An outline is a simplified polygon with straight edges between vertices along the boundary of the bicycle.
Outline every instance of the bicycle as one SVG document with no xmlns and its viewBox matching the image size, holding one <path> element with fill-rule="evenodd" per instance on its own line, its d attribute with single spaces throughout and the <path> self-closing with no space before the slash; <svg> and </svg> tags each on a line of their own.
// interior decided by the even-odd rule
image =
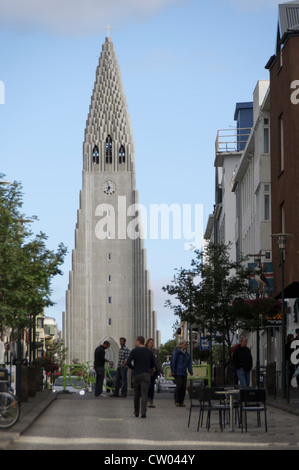
<svg viewBox="0 0 299 470">
<path fill-rule="evenodd" d="M 0 429 L 6 429 L 11 427 L 18 421 L 20 414 L 20 409 L 17 397 L 14 395 L 8 386 L 8 380 L 0 380 Z"/>
<path fill-rule="evenodd" d="M 74 388 L 81 389 L 82 387 L 82 377 L 86 388 L 92 389 L 92 385 L 96 383 L 96 379 L 95 375 L 91 371 L 92 367 L 90 362 L 87 362 L 83 364 L 68 365 L 64 366 L 71 368 L 68 374 L 69 382 Z M 105 375 L 106 379 L 113 381 L 114 379 L 112 372 L 116 372 L 117 370 L 106 367 L 105 371 Z M 112 390 L 114 386 L 108 386 L 106 382 L 105 386 L 106 390 Z"/>
<path fill-rule="evenodd" d="M 73 386 L 73 387 L 77 389 L 88 388 L 91 390 L 93 384 L 96 380 L 91 370 L 90 362 L 85 362 L 87 363 L 81 364 L 64 365 L 64 373 L 63 373 L 65 380 L 68 375 L 69 384 Z M 69 367 L 69 371 L 67 374 L 66 371 Z M 83 388 L 82 385 L 82 378 L 83 380 Z"/>
<path fill-rule="evenodd" d="M 108 390 L 113 390 L 114 386 L 115 375 L 117 371 L 116 369 L 105 367 L 105 373 L 106 383 L 103 384 L 107 391 Z M 107 384 L 109 383 L 108 382 L 112 384 L 111 386 Z"/>
</svg>

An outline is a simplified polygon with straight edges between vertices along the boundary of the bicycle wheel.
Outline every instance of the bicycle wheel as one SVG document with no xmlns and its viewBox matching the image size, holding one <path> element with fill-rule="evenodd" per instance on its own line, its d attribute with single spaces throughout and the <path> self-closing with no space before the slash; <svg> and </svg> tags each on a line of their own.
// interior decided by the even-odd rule
<svg viewBox="0 0 299 470">
<path fill-rule="evenodd" d="M 8 392 L 0 392 L 0 428 L 3 429 L 8 428 L 14 425 L 17 421 L 20 413 L 20 409 L 17 401 L 14 395 Z"/>
<path fill-rule="evenodd" d="M 106 382 L 104 385 L 107 391 L 108 390 L 113 390 L 114 386 L 114 381 L 116 372 L 116 369 L 107 368 L 105 371 L 106 377 Z M 113 384 L 113 385 L 108 385 L 108 381 Z"/>
<path fill-rule="evenodd" d="M 70 370 L 70 372 L 68 376 L 69 382 L 70 385 L 77 389 L 81 389 L 85 387 L 86 385 L 86 373 L 84 369 L 83 371 L 82 366 L 80 367 L 74 367 L 74 368 Z"/>
</svg>

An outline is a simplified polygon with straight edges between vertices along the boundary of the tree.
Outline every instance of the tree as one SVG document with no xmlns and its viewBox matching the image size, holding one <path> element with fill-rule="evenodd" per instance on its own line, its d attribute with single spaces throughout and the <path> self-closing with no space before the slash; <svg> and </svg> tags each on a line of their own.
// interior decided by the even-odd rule
<svg viewBox="0 0 299 470">
<path fill-rule="evenodd" d="M 53 362 L 57 362 L 58 363 L 60 368 L 62 368 L 65 362 L 66 358 L 67 349 L 63 340 L 59 339 L 54 339 L 56 340 L 50 340 L 49 343 L 50 343 L 47 347 L 47 355 L 51 358 Z"/>
<path fill-rule="evenodd" d="M 160 346 L 159 351 L 159 357 L 161 364 L 168 361 L 171 356 L 173 352 L 176 348 L 178 341 L 176 338 L 171 340 L 170 340 Z"/>
<path fill-rule="evenodd" d="M 46 248 L 47 236 L 42 232 L 34 236 L 32 231 L 28 229 L 27 222 L 32 222 L 38 218 L 32 216 L 29 220 L 21 213 L 22 203 L 21 185 L 16 182 L 6 188 L 0 187 L 0 325 L 5 325 L 18 330 L 29 327 L 31 318 L 43 312 L 44 308 L 54 304 L 51 300 L 51 281 L 54 276 L 62 274 L 60 267 L 63 263 L 67 250 L 61 242 L 56 253 Z"/>
<path fill-rule="evenodd" d="M 195 250 L 195 258 L 191 261 L 191 270 L 179 269 L 171 284 L 163 288 L 169 295 L 174 296 L 178 303 L 168 300 L 167 304 L 181 320 L 194 324 L 204 331 L 207 336 L 217 342 L 226 344 L 229 351 L 231 348 L 235 332 L 239 329 L 243 329 L 247 323 L 246 318 L 234 309 L 234 302 L 236 298 L 248 298 L 249 294 L 248 271 L 244 264 L 244 258 L 236 262 L 231 260 L 229 252 L 231 244 L 216 244 L 209 242 L 203 251 Z"/>
</svg>

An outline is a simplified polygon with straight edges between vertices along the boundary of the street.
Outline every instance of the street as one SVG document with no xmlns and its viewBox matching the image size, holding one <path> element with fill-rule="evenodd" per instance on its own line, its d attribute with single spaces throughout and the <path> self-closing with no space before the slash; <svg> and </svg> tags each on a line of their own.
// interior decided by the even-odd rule
<svg viewBox="0 0 299 470">
<path fill-rule="evenodd" d="M 72 395 L 61 394 L 29 429 L 14 442 L 7 450 L 102 450 L 107 460 L 102 463 L 112 463 L 113 451 L 154 451 L 158 455 L 160 451 L 168 451 L 172 458 L 179 453 L 179 458 L 186 458 L 192 465 L 192 451 L 205 450 L 299 450 L 299 420 L 297 416 L 282 410 L 269 406 L 267 411 L 268 423 L 268 433 L 264 432 L 263 421 L 261 428 L 255 427 L 255 417 L 250 416 L 248 433 L 242 433 L 238 427 L 232 434 L 228 426 L 221 432 L 218 423 L 218 412 L 212 413 L 211 429 L 208 433 L 204 426 L 197 432 L 198 411 L 193 409 L 190 427 L 187 426 L 189 411 L 189 399 L 186 395 L 186 408 L 174 407 L 173 394 L 168 393 L 155 394 L 155 408 L 148 410 L 146 419 L 136 418 L 133 413 L 133 397 L 129 395 L 126 399 L 120 398 L 101 397 L 97 398 L 90 394 L 83 397 Z"/>
</svg>

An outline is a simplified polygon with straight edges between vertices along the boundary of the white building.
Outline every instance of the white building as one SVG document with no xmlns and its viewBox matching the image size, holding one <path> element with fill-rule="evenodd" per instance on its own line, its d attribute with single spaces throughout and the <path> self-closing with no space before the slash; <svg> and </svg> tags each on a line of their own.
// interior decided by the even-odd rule
<svg viewBox="0 0 299 470">
<path fill-rule="evenodd" d="M 271 226 L 271 182 L 270 137 L 270 91 L 268 79 L 258 81 L 253 94 L 253 127 L 239 162 L 235 169 L 231 186 L 236 198 L 236 210 L 235 239 L 237 255 L 249 256 L 249 267 L 253 270 L 258 265 L 262 267 L 267 280 L 265 295 L 271 295 L 273 291 L 273 276 Z M 274 361 L 280 364 L 281 336 L 274 328 L 266 328 L 260 330 L 259 345 L 259 361 L 261 366 Z M 256 362 L 258 352 L 257 347 L 257 333 L 247 333 L 254 363 Z M 252 285 L 256 290 L 257 286 L 252 275 Z"/>
<path fill-rule="evenodd" d="M 214 242 L 227 244 L 231 241 L 231 259 L 236 260 L 237 253 L 235 235 L 236 207 L 236 198 L 232 191 L 232 186 L 234 174 L 242 156 L 242 149 L 245 145 L 251 130 L 251 118 L 252 103 L 237 103 L 235 112 L 236 128 L 218 130 L 215 149 L 215 203 L 214 212 L 209 218 L 205 234 L 205 238 Z"/>
<path fill-rule="evenodd" d="M 215 161 L 216 173 L 216 201 L 214 213 L 210 215 L 206 229 L 205 238 L 220 243 L 227 243 L 232 242 L 232 259 L 238 259 L 239 255 L 246 256 L 251 255 L 249 259 L 249 267 L 253 269 L 258 265 L 263 267 L 269 286 L 266 287 L 266 295 L 270 295 L 273 284 L 273 276 L 271 226 L 271 197 L 270 122 L 270 89 L 268 80 L 259 80 L 253 92 L 252 115 L 252 124 L 248 126 L 238 122 L 235 131 L 218 131 L 216 143 L 216 157 Z M 280 364 L 281 334 L 274 328 L 261 329 L 259 350 L 261 366 L 274 361 Z M 257 338 L 256 333 L 247 333 L 254 363 L 257 358 Z M 249 103 L 244 103 L 244 107 L 240 106 L 241 112 L 249 111 Z M 250 124 L 249 113 L 245 118 L 245 123 Z M 257 288 L 252 274 L 252 287 Z M 245 136 L 241 145 L 239 135 Z"/>
<path fill-rule="evenodd" d="M 271 213 L 270 209 L 271 205 L 270 148 L 270 100 L 269 81 L 265 80 L 258 82 L 253 94 L 253 127 L 249 136 L 241 157 L 235 168 L 231 184 L 231 188 L 236 198 L 235 238 L 237 253 L 246 256 L 249 254 L 263 254 L 266 260 L 271 261 Z"/>
<path fill-rule="evenodd" d="M 66 296 L 66 311 L 63 316 L 63 338 L 68 349 L 68 362 L 78 359 L 80 361 L 93 361 L 95 348 L 105 340 L 110 341 L 111 346 L 106 355 L 116 364 L 118 354 L 120 337 L 126 337 L 128 348 L 134 347 L 134 338 L 138 335 L 154 337 L 156 345 L 160 345 L 157 329 L 156 313 L 153 309 L 153 296 L 150 287 L 150 278 L 146 266 L 146 254 L 140 234 L 142 230 L 138 210 L 138 193 L 136 189 L 135 158 L 133 135 L 119 66 L 111 38 L 107 37 L 103 46 L 96 73 L 96 78 L 87 120 L 83 148 L 83 186 L 80 195 L 80 205 L 75 233 L 75 248 L 72 255 L 72 269 L 69 280 L 69 286 Z"/>
</svg>

